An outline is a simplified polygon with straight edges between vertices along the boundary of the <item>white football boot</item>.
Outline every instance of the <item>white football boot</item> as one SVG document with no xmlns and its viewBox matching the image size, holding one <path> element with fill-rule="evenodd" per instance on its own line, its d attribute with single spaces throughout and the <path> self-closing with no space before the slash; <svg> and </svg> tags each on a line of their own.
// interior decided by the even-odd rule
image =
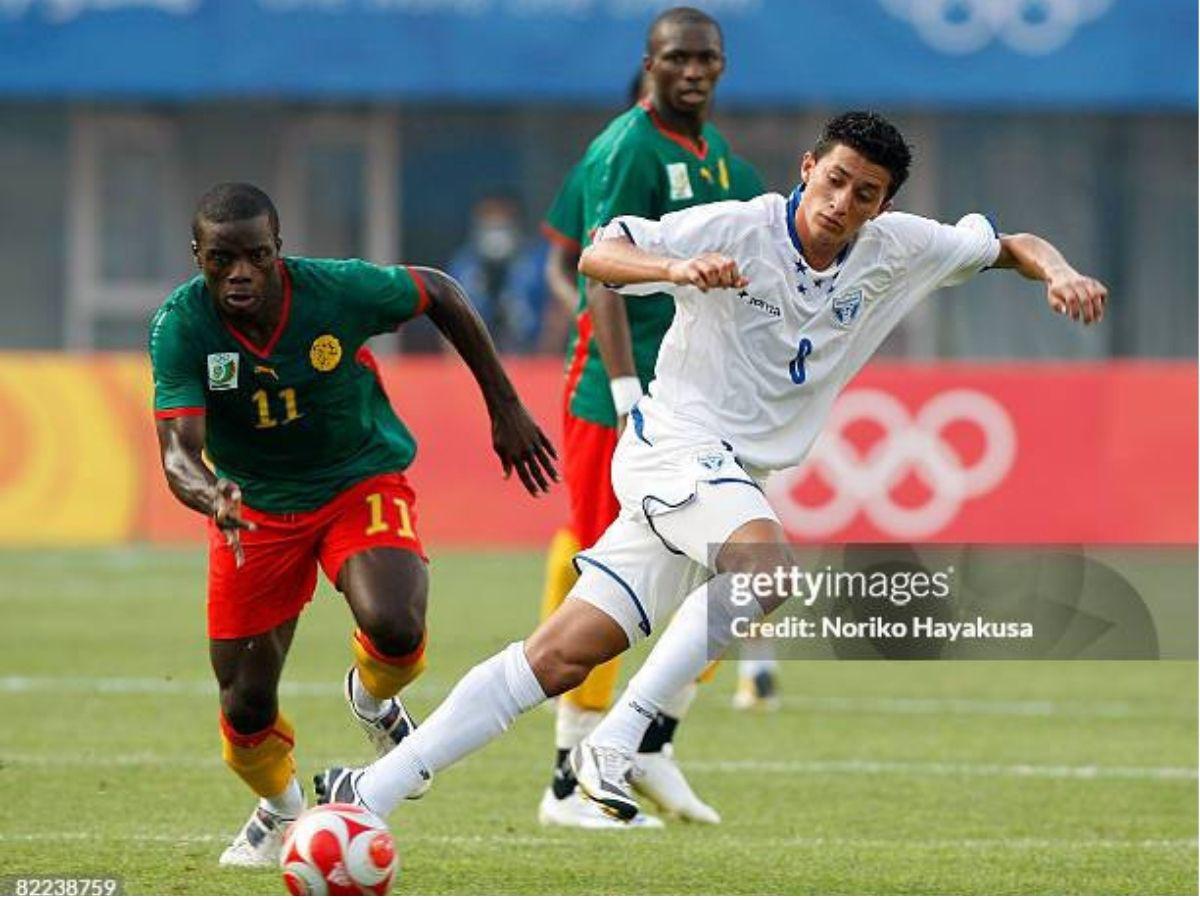
<svg viewBox="0 0 1200 900">
<path fill-rule="evenodd" d="M 659 753 L 637 753 L 628 781 L 636 791 L 654 802 L 664 811 L 689 822 L 714 825 L 722 822 L 718 812 L 699 798 L 691 787 L 674 759 L 673 744 L 666 744 Z"/>
<path fill-rule="evenodd" d="M 284 835 L 288 827 L 295 821 L 295 817 L 286 817 L 273 813 L 259 805 L 230 845 L 220 856 L 219 865 L 225 867 L 256 868 L 271 868 L 279 866 Z"/>
<path fill-rule="evenodd" d="M 663 828 L 662 820 L 654 816 L 640 813 L 627 823 L 611 816 L 577 790 L 561 799 L 555 796 L 553 789 L 547 788 L 542 797 L 538 810 L 538 821 L 543 826 L 566 827 L 595 830 L 620 830 L 632 828 Z"/>
<path fill-rule="evenodd" d="M 633 764 L 633 755 L 617 748 L 596 745 L 586 738 L 571 751 L 569 761 L 580 790 L 606 814 L 626 822 L 634 819 L 641 812 L 628 780 L 629 772 Z"/>
<path fill-rule="evenodd" d="M 356 670 L 351 666 L 344 681 L 344 695 L 353 716 L 365 733 L 375 749 L 377 757 L 383 757 L 417 728 L 416 723 L 399 698 L 395 697 L 383 701 L 381 713 L 375 717 L 369 717 L 360 712 L 354 702 L 352 681 Z"/>
</svg>

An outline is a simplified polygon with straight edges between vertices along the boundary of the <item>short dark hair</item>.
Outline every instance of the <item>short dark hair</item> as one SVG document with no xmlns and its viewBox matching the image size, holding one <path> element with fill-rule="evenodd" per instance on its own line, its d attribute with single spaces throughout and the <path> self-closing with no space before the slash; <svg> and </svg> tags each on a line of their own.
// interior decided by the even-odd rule
<svg viewBox="0 0 1200 900">
<path fill-rule="evenodd" d="M 869 161 L 886 169 L 890 175 L 890 184 L 884 201 L 890 200 L 897 192 L 908 177 L 912 156 L 911 149 L 897 128 L 882 116 L 870 111 L 850 111 L 837 116 L 826 123 L 819 139 L 812 152 L 814 157 L 819 159 L 840 143 L 857 152 Z"/>
<path fill-rule="evenodd" d="M 248 183 L 224 182 L 211 187 L 198 201 L 192 222 L 193 237 L 198 240 L 201 222 L 224 223 L 248 220 L 266 214 L 275 237 L 279 237 L 279 219 L 277 211 L 269 196 L 260 189 Z"/>
<path fill-rule="evenodd" d="M 716 30 L 720 44 L 724 45 L 723 35 L 720 25 L 712 16 L 697 8 L 684 6 L 680 6 L 667 9 L 658 15 L 651 24 L 647 32 L 646 45 L 646 55 L 653 55 L 656 36 L 659 29 L 668 25 L 691 25 L 710 26 Z"/>
</svg>

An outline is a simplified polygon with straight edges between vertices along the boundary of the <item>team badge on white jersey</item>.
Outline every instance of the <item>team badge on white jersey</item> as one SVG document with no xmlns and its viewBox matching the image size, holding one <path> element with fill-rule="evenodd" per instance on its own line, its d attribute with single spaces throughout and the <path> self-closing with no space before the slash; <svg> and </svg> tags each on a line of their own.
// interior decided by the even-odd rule
<svg viewBox="0 0 1200 900">
<path fill-rule="evenodd" d="M 690 200 L 695 196 L 692 188 L 686 163 L 678 162 L 666 164 L 669 187 L 669 196 L 671 201 L 682 200 Z"/>
<path fill-rule="evenodd" d="M 849 329 L 859 316 L 863 305 L 863 293 L 861 289 L 853 289 L 833 298 L 831 305 L 831 312 L 836 324 L 843 328 Z"/>
<path fill-rule="evenodd" d="M 236 390 L 238 382 L 239 354 L 234 352 L 207 354 L 208 386 L 211 391 Z"/>
</svg>

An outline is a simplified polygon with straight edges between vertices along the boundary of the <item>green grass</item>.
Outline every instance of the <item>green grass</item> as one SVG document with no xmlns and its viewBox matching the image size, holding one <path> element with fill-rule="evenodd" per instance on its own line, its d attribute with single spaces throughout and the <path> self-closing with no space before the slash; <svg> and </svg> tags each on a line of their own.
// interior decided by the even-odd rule
<svg viewBox="0 0 1200 900">
<path fill-rule="evenodd" d="M 425 801 L 400 807 L 391 822 L 403 861 L 398 893 L 670 893 L 1193 894 L 1197 891 L 1196 666 L 1194 662 L 1018 662 L 898 663 L 824 661 L 784 664 L 785 709 L 771 717 L 731 712 L 732 666 L 703 691 L 678 745 L 693 783 L 726 817 L 715 830 L 672 824 L 660 833 L 582 834 L 539 828 L 533 815 L 551 763 L 552 716 L 534 711 L 491 747 L 442 775 Z M 249 811 L 253 798 L 220 764 L 215 697 L 205 651 L 201 554 L 135 549 L 118 551 L 0 553 L 0 766 L 0 874 L 120 875 L 135 893 L 280 893 L 278 874 L 220 871 L 215 858 Z M 536 554 L 446 554 L 435 559 L 431 605 L 431 666 L 412 692 L 417 715 L 425 714 L 468 667 L 529 630 L 535 620 L 541 561 Z M 367 744 L 349 720 L 336 686 L 348 662 L 349 615 L 337 595 L 325 587 L 303 618 L 285 677 L 284 706 L 298 729 L 298 762 L 305 777 L 328 762 L 363 760 Z"/>
</svg>

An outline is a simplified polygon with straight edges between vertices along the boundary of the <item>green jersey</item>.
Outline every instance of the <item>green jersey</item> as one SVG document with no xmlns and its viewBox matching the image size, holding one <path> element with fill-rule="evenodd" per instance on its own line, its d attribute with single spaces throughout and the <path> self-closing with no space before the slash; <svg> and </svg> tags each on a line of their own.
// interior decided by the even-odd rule
<svg viewBox="0 0 1200 900">
<path fill-rule="evenodd" d="M 358 260 L 287 258 L 280 263 L 284 294 L 281 322 L 265 345 L 259 348 L 220 317 L 203 278 L 197 277 L 177 288 L 150 320 L 149 349 L 153 369 L 155 415 L 161 419 L 190 414 L 206 414 L 206 452 L 219 475 L 238 483 L 248 506 L 272 513 L 308 511 L 324 504 L 340 492 L 369 476 L 405 469 L 415 456 L 415 440 L 395 413 L 374 370 L 374 361 L 363 343 L 371 336 L 393 330 L 401 323 L 423 312 L 428 301 L 422 283 L 404 267 L 383 268 Z"/>
<path fill-rule="evenodd" d="M 667 129 L 648 104 L 638 104 L 613 120 L 589 147 L 581 163 L 583 212 L 580 239 L 585 247 L 594 230 L 620 214 L 655 219 L 690 206 L 726 200 L 748 200 L 764 192 L 762 182 L 752 168 L 741 159 L 736 166 L 726 140 L 712 124 L 705 124 L 699 143 Z M 609 383 L 586 311 L 586 295 L 581 287 L 579 322 L 568 347 L 567 382 L 569 410 L 576 417 L 608 426 L 617 424 Z M 644 390 L 652 380 L 659 347 L 674 317 L 674 301 L 668 294 L 644 296 L 626 305 L 635 367 Z"/>
</svg>

